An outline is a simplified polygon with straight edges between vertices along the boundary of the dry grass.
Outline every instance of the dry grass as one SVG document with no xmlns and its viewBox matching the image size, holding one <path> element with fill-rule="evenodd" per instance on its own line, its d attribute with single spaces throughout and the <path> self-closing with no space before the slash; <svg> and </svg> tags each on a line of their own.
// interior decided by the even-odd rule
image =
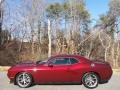
<svg viewBox="0 0 120 90">
<path fill-rule="evenodd" d="M 7 71 L 10 67 L 11 66 L 0 66 L 0 71 Z"/>
<path fill-rule="evenodd" d="M 113 68 L 113 71 L 116 72 L 120 72 L 120 67 L 116 68 Z"/>
</svg>

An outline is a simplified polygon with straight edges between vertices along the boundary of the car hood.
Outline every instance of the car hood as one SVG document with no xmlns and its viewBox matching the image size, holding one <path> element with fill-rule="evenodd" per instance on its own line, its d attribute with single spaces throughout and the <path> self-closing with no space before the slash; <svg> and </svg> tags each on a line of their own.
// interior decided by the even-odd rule
<svg viewBox="0 0 120 90">
<path fill-rule="evenodd" d="M 24 63 L 16 64 L 15 67 L 19 67 L 26 66 L 33 66 L 37 65 L 33 62 L 28 62 L 26 63 L 27 62 Z"/>
</svg>

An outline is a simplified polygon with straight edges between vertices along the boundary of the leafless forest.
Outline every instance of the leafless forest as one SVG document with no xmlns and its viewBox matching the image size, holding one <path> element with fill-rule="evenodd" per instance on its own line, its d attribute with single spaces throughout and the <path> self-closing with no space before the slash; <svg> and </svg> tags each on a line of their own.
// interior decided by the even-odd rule
<svg viewBox="0 0 120 90">
<path fill-rule="evenodd" d="M 30 61 L 43 60 L 51 56 L 61 54 L 75 54 L 83 56 L 92 60 L 101 60 L 109 62 L 113 67 L 119 67 L 120 65 L 120 0 L 110 0 L 109 5 L 109 10 L 105 13 L 104 13 L 99 16 L 99 20 L 96 20 L 92 19 L 88 9 L 87 10 L 85 0 L 66 0 L 62 3 L 58 2 L 60 0 L 57 0 L 53 3 L 48 3 L 49 0 L 19 0 L 22 1 L 17 4 L 14 4 L 15 0 L 0 0 L 0 65 L 11 65 L 24 61 L 32 60 Z M 13 3 L 13 7 L 10 6 L 9 2 Z"/>
</svg>

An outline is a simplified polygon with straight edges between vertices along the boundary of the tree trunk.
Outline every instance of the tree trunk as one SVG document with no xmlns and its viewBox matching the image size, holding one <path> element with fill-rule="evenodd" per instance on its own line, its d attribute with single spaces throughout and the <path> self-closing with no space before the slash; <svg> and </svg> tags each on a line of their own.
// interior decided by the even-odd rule
<svg viewBox="0 0 120 90">
<path fill-rule="evenodd" d="M 38 21 L 38 50 L 40 54 L 41 52 L 41 21 Z"/>
<path fill-rule="evenodd" d="M 48 46 L 48 57 L 51 57 L 51 35 L 50 24 L 50 20 L 48 18 L 48 37 L 49 41 Z"/>
<path fill-rule="evenodd" d="M 90 58 L 92 51 L 93 44 L 91 40 L 90 47 L 90 48 L 88 52 L 87 57 Z"/>
<path fill-rule="evenodd" d="M 112 44 L 112 48 L 111 53 L 112 55 L 113 67 L 117 66 L 116 65 L 114 55 L 115 55 L 114 52 L 114 41 Z"/>
<path fill-rule="evenodd" d="M 31 47 L 32 53 L 34 56 L 34 30 L 32 28 L 31 34 L 32 38 L 31 39 Z"/>
<path fill-rule="evenodd" d="M 120 66 L 118 64 L 119 62 L 117 61 L 119 61 L 120 49 L 119 45 L 120 47 L 119 43 L 118 41 L 118 43 L 116 53 L 116 67 Z"/>
<path fill-rule="evenodd" d="M 105 48 L 105 54 L 104 58 L 105 56 L 105 61 L 107 61 L 107 52 L 108 48 Z"/>
<path fill-rule="evenodd" d="M 5 0 L 0 0 L 0 45 L 2 45 L 2 27 L 3 15 L 3 10 L 2 5 L 4 1 Z"/>
</svg>

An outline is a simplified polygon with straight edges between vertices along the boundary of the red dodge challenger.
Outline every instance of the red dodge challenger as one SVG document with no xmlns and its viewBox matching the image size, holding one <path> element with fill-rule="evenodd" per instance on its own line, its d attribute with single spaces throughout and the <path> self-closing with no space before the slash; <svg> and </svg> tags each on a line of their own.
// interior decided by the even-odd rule
<svg viewBox="0 0 120 90">
<path fill-rule="evenodd" d="M 112 71 L 111 67 L 107 62 L 95 61 L 90 61 L 90 60 L 80 56 L 76 55 L 60 55 L 49 58 L 47 61 L 38 61 L 35 63 L 27 63 L 19 64 L 15 66 L 14 66 L 9 69 L 7 74 L 9 79 L 13 82 L 20 87 L 25 88 L 31 86 L 33 83 L 40 84 L 59 83 L 79 83 L 84 85 L 85 87 L 90 88 L 95 88 L 97 87 L 99 83 L 105 83 L 109 81 L 112 75 Z"/>
</svg>

